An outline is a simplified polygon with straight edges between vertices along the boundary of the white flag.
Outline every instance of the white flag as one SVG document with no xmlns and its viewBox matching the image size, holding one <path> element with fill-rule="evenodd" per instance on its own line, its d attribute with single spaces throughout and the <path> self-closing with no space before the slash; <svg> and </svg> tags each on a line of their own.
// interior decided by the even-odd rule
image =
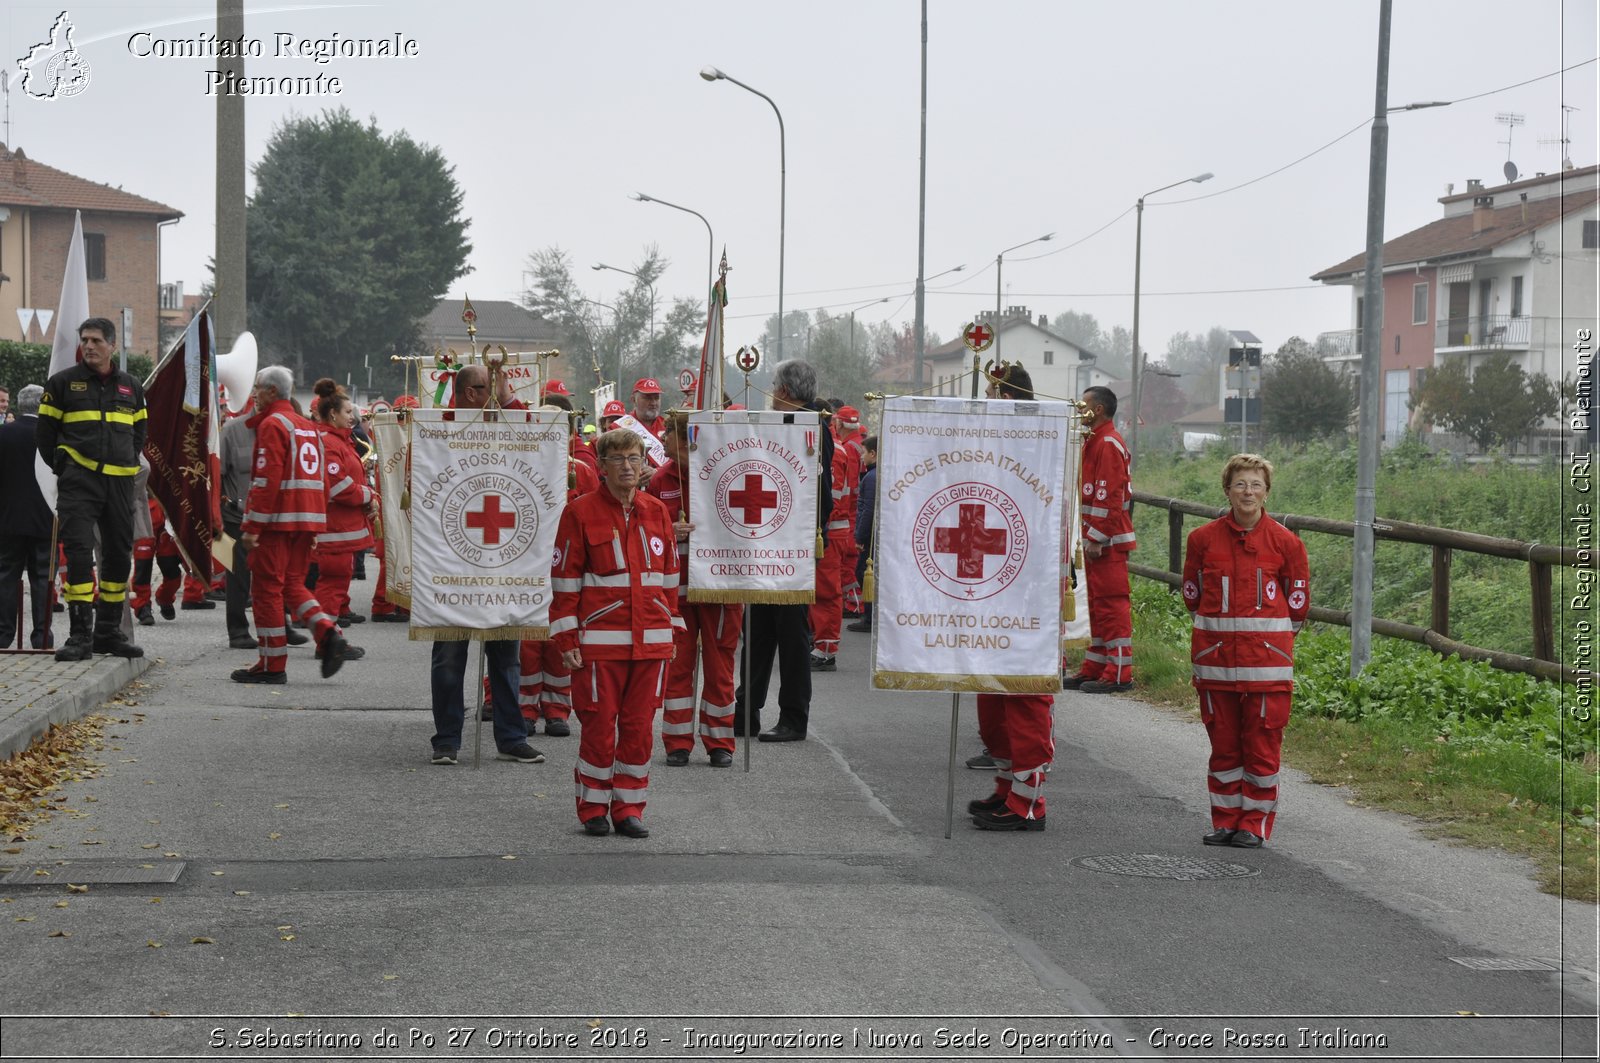
<svg viewBox="0 0 1600 1063">
<path fill-rule="evenodd" d="M 567 498 L 568 437 L 565 411 L 485 410 L 413 410 L 410 487 L 412 585 L 411 590 L 411 639 L 544 639 L 548 637 L 551 568 L 557 525 Z"/>
<path fill-rule="evenodd" d="M 71 243 L 68 248 L 62 289 L 55 318 L 55 329 L 48 375 L 54 375 L 78 363 L 78 328 L 90 315 L 81 213 L 76 211 Z"/>
<path fill-rule="evenodd" d="M 819 417 L 813 412 L 717 411 L 691 412 L 688 426 L 690 451 L 685 471 L 694 526 L 689 539 L 687 598 L 691 602 L 809 603 L 815 600 L 818 483 L 820 478 Z"/>
<path fill-rule="evenodd" d="M 1039 694 L 1059 690 L 1062 599 L 1063 511 L 1069 511 L 1066 458 L 1074 412 L 1068 403 L 899 397 L 885 400 L 879 459 L 873 683 L 878 688 Z"/>
</svg>

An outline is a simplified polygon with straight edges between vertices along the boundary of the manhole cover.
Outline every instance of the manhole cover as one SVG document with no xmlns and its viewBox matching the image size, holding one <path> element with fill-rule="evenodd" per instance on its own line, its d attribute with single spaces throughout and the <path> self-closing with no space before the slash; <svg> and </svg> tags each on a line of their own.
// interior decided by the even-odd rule
<svg viewBox="0 0 1600 1063">
<path fill-rule="evenodd" d="M 1259 874 L 1259 868 L 1213 860 L 1155 854 L 1111 854 L 1077 858 L 1071 861 L 1075 865 L 1097 872 L 1132 876 L 1161 878 L 1185 881 L 1251 877 Z"/>
<path fill-rule="evenodd" d="M 1474 970 L 1487 971 L 1559 971 L 1560 967 L 1539 960 L 1527 958 L 1479 957 L 1448 957 L 1454 962 Z"/>
<path fill-rule="evenodd" d="M 186 866 L 186 861 L 162 861 L 147 868 L 134 864 L 110 863 L 71 863 L 66 865 L 30 866 L 21 867 L 0 878 L 0 886 L 57 886 L 67 884 L 121 884 L 176 883 Z M 38 870 L 48 871 L 48 875 L 37 875 Z"/>
</svg>

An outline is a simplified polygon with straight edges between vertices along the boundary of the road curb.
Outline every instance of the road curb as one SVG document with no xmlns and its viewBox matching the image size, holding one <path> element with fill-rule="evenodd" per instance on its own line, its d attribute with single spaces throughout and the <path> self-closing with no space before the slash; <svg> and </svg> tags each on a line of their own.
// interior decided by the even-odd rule
<svg viewBox="0 0 1600 1063">
<path fill-rule="evenodd" d="M 130 659 L 102 655 L 87 662 L 56 662 L 51 654 L 17 654 L 0 657 L 0 760 L 6 760 L 24 751 L 52 725 L 75 721 L 99 709 L 107 699 L 150 668 L 155 661 L 150 657 Z"/>
</svg>

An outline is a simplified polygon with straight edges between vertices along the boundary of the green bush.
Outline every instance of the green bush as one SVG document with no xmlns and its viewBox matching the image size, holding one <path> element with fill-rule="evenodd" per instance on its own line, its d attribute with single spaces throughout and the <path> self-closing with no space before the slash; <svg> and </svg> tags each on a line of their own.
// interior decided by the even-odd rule
<svg viewBox="0 0 1600 1063">
<path fill-rule="evenodd" d="M 43 385 L 47 380 L 51 349 L 49 345 L 0 340 L 0 386 L 9 390 L 14 402 L 19 390 L 29 384 Z M 130 354 L 128 358 L 128 370 L 137 380 L 146 381 L 153 371 L 155 363 L 147 356 Z"/>
</svg>

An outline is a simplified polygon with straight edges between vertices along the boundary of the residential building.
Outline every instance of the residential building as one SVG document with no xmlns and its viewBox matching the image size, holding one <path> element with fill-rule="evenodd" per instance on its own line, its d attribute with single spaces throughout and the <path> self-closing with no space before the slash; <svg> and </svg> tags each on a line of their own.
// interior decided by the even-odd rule
<svg viewBox="0 0 1600 1063">
<path fill-rule="evenodd" d="M 57 327 L 76 328 L 79 322 L 58 323 L 53 316 L 59 302 L 75 213 L 81 211 L 91 316 L 107 317 L 118 326 L 120 344 L 129 351 L 159 357 L 160 226 L 180 220 L 183 213 L 161 203 L 31 160 L 20 147 L 9 150 L 0 143 L 0 339 L 52 343 Z"/>
<path fill-rule="evenodd" d="M 1384 243 L 1383 320 L 1379 341 L 1383 398 L 1380 423 L 1384 445 L 1394 445 L 1409 430 L 1423 428 L 1408 406 L 1425 373 L 1451 359 L 1465 359 L 1469 372 L 1487 356 L 1507 352 L 1528 374 L 1542 374 L 1557 382 L 1575 376 L 1578 359 L 1571 346 L 1578 328 L 1595 329 L 1597 268 L 1600 243 L 1600 166 L 1536 176 L 1487 189 L 1472 179 L 1461 194 L 1448 187 L 1440 219 Z M 1365 252 L 1313 275 L 1314 281 L 1351 287 L 1351 329 L 1322 334 L 1317 344 L 1329 361 L 1359 364 L 1363 342 L 1361 334 Z M 1552 420 L 1537 442 L 1540 450 L 1560 447 L 1560 426 Z"/>
<path fill-rule="evenodd" d="M 473 301 L 476 335 L 470 338 L 463 317 L 466 300 L 445 298 L 440 300 L 418 326 L 424 350 L 430 353 L 454 351 L 460 354 L 471 350 L 474 340 L 479 350 L 504 348 L 509 353 L 528 353 L 559 350 L 565 340 L 556 326 L 542 316 L 510 301 L 491 300 Z M 589 377 L 588 366 L 563 365 L 565 358 L 547 362 L 546 371 L 550 379 L 563 381 L 576 393 Z M 508 372 L 515 390 L 523 380 L 531 379 L 532 369 L 525 366 Z"/>
<path fill-rule="evenodd" d="M 1048 317 L 1042 314 L 1035 320 L 1025 305 L 1008 308 L 1000 318 L 995 344 L 978 357 L 985 365 L 997 356 L 1007 362 L 1020 362 L 1028 371 L 1039 397 L 1076 398 L 1089 386 L 1110 386 L 1114 377 L 1096 365 L 1100 355 L 1050 331 Z M 924 377 L 931 385 L 928 395 L 969 396 L 971 387 L 972 352 L 959 337 L 924 353 Z M 993 311 L 980 312 L 975 323 L 994 329 L 996 325 Z"/>
</svg>

